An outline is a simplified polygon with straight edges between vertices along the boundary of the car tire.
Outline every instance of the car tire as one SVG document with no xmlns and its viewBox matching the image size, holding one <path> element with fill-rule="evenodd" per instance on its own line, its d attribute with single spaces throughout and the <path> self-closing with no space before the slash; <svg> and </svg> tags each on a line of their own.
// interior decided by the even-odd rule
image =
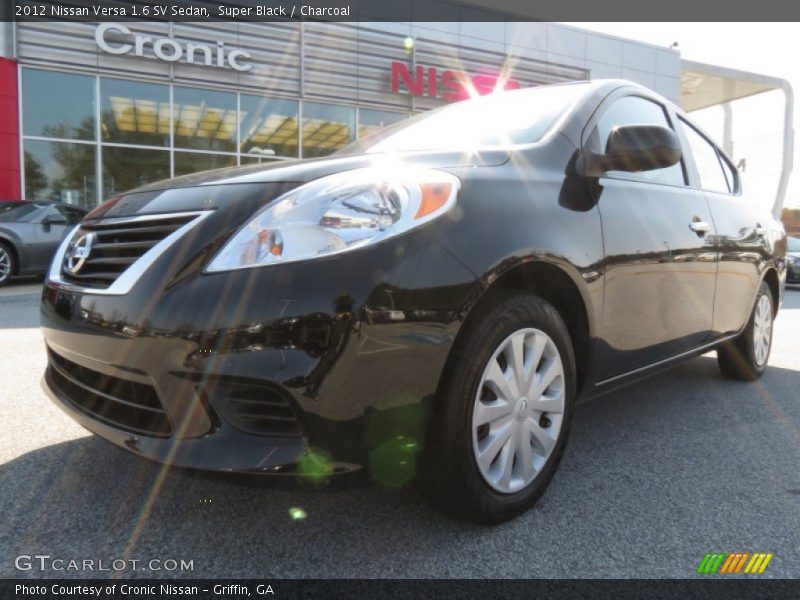
<svg viewBox="0 0 800 600">
<path fill-rule="evenodd" d="M 752 312 L 745 328 L 739 336 L 716 349 L 719 368 L 724 376 L 733 379 L 748 381 L 754 381 L 760 378 L 766 369 L 772 342 L 774 311 L 774 301 L 771 290 L 766 283 L 762 282 L 760 286 Z"/>
<path fill-rule="evenodd" d="M 6 285 L 11 280 L 16 268 L 15 256 L 12 250 L 7 244 L 0 242 L 0 287 Z"/>
<path fill-rule="evenodd" d="M 576 393 L 576 370 L 574 354 L 568 331 L 558 311 L 542 298 L 528 293 L 509 293 L 467 320 L 449 357 L 438 388 L 417 482 L 422 493 L 427 499 L 459 518 L 482 524 L 498 524 L 514 518 L 531 507 L 546 490 L 560 461 L 567 439 Z M 552 381 L 543 388 L 545 375 L 555 371 Z M 507 383 L 499 382 L 500 374 Z"/>
</svg>

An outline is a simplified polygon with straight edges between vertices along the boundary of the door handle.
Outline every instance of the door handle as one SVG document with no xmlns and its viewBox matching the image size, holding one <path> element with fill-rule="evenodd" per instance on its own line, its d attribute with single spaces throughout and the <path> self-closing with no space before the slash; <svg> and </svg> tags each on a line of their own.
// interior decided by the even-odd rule
<svg viewBox="0 0 800 600">
<path fill-rule="evenodd" d="M 710 226 L 706 221 L 692 221 L 689 226 L 692 231 L 699 234 L 707 234 L 710 230 Z"/>
</svg>

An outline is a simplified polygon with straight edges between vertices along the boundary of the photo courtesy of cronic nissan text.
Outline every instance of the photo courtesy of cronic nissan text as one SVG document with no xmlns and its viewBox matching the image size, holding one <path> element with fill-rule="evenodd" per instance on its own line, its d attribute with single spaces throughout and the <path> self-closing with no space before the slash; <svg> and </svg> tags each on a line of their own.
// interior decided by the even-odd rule
<svg viewBox="0 0 800 600">
<path fill-rule="evenodd" d="M 786 599 L 800 598 L 800 181 L 794 158 L 800 155 L 800 5 L 772 0 L 751 4 L 691 2 L 460 0 L 0 0 L 0 600 L 325 598 Z"/>
</svg>

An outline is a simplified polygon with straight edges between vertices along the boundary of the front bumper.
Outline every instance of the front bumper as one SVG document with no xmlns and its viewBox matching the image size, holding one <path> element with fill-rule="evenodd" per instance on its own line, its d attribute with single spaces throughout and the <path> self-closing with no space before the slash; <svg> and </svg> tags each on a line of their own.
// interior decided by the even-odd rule
<svg viewBox="0 0 800 600">
<path fill-rule="evenodd" d="M 182 439 L 175 437 L 153 437 L 139 434 L 105 423 L 86 411 L 80 410 L 68 395 L 62 391 L 54 380 L 53 367 L 49 366 L 41 382 L 43 390 L 68 415 L 89 431 L 122 448 L 154 461 L 178 467 L 197 468 L 215 471 L 281 473 L 296 473 L 307 450 L 302 440 L 285 440 L 248 435 L 222 423 L 209 435 L 194 438 Z M 331 474 L 343 473 L 357 469 L 359 465 L 343 464 L 330 464 Z"/>
<path fill-rule="evenodd" d="M 176 466 L 222 471 L 299 474 L 332 474 L 352 471 L 362 466 L 396 468 L 385 460 L 407 464 L 423 444 L 430 402 L 464 314 L 480 287 L 474 275 L 422 231 L 368 249 L 318 261 L 213 274 L 175 269 L 155 269 L 156 277 L 145 276 L 123 297 L 74 291 L 46 282 L 42 298 L 42 326 L 51 361 L 42 383 L 53 400 L 85 428 L 119 446 L 144 457 Z M 140 416 L 156 414 L 166 425 L 160 428 Z"/>
</svg>

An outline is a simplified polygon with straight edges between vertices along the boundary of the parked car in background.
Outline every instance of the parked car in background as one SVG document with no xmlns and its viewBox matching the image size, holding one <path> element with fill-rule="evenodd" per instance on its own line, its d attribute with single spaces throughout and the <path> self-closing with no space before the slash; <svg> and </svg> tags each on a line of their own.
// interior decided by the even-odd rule
<svg viewBox="0 0 800 600">
<path fill-rule="evenodd" d="M 787 240 L 788 244 L 787 249 L 787 273 L 786 280 L 788 284 L 800 285 L 800 238 L 792 237 L 788 237 Z"/>
<path fill-rule="evenodd" d="M 744 194 L 735 165 L 683 111 L 648 89 L 625 81 L 597 81 L 510 91 L 453 104 L 404 121 L 327 158 L 234 168 L 159 182 L 113 198 L 91 212 L 56 254 L 44 287 L 41 316 L 49 357 L 44 387 L 62 409 L 92 432 L 141 457 L 185 467 L 256 474 L 326 477 L 365 468 L 376 481 L 394 486 L 415 478 L 426 497 L 463 518 L 486 523 L 502 523 L 530 507 L 543 494 L 562 456 L 576 402 L 714 349 L 724 376 L 753 381 L 765 372 L 785 277 L 785 230 L 770 212 Z"/>
<path fill-rule="evenodd" d="M 8 201 L 0 203 L 0 286 L 7 284 L 14 275 L 25 275 L 42 274 L 46 271 L 53 256 L 59 245 L 71 228 L 85 216 L 87 211 L 78 207 L 61 203 L 43 202 Z"/>
</svg>

